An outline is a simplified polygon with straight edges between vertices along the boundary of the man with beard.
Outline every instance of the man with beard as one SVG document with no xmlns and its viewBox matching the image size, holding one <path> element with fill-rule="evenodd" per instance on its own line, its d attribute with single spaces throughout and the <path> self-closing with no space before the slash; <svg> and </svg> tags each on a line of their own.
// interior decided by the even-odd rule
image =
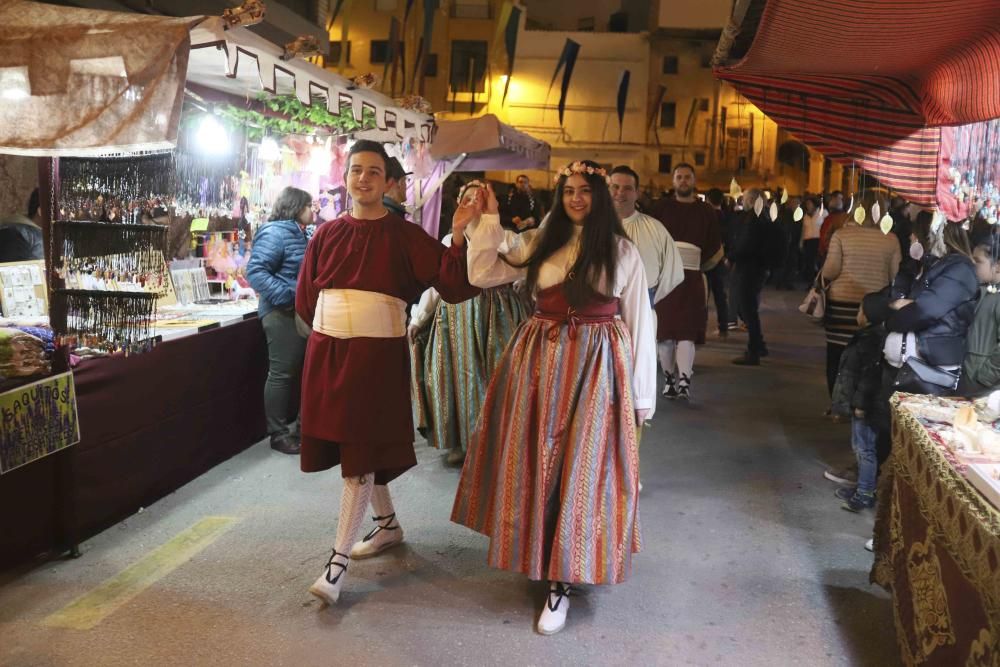
<svg viewBox="0 0 1000 667">
<path fill-rule="evenodd" d="M 527 175 L 523 174 L 516 177 L 515 185 L 511 187 L 505 200 L 501 206 L 501 225 L 518 233 L 538 227 L 543 217 L 542 207 L 531 187 L 530 181 Z"/>
<path fill-rule="evenodd" d="M 676 289 L 656 304 L 658 354 L 666 379 L 663 395 L 668 398 L 689 399 L 695 356 L 695 345 L 704 343 L 707 323 L 707 313 L 705 279 L 703 272 L 712 269 L 722 259 L 723 251 L 716 212 L 710 205 L 698 199 L 695 192 L 696 180 L 694 168 L 689 163 L 679 163 L 673 171 L 674 196 L 661 199 L 654 205 L 653 216 L 662 222 L 674 240 L 681 255 L 684 271 L 684 280 Z"/>
</svg>

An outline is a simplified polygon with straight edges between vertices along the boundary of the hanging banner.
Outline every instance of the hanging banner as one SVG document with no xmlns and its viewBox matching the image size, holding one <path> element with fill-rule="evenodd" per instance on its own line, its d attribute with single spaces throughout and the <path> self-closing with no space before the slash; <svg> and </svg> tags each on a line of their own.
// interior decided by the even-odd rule
<svg viewBox="0 0 1000 667">
<path fill-rule="evenodd" d="M 666 87 L 661 84 L 657 88 L 655 95 L 651 98 L 649 107 L 647 110 L 647 138 L 649 130 L 653 130 L 657 145 L 659 145 L 659 138 L 655 128 L 658 113 L 666 92 Z"/>
<path fill-rule="evenodd" d="M 80 438 L 74 382 L 72 372 L 66 372 L 0 394 L 0 474 L 5 473 L 79 442 Z"/>
<path fill-rule="evenodd" d="M 509 17 L 513 7 L 511 0 L 504 0 L 501 6 L 497 21 L 495 33 L 493 39 L 490 54 L 490 61 L 492 62 L 498 54 L 500 46 L 503 42 L 503 38 L 507 28 Z"/>
<path fill-rule="evenodd" d="M 617 100 L 617 112 L 619 123 L 619 142 L 622 142 L 623 130 L 623 126 L 631 74 L 629 70 L 625 69 L 622 73 L 618 89 Z"/>
<path fill-rule="evenodd" d="M 575 64 L 580 48 L 580 44 L 570 39 L 567 39 L 552 79 L 550 83 L 550 90 L 561 70 L 563 72 L 563 78 L 561 88 L 560 99 L 558 104 L 560 125 L 564 124 L 563 123 L 566 101 L 571 78 Z"/>
<path fill-rule="evenodd" d="M 382 80 L 383 86 L 389 79 L 389 68 L 392 67 L 390 87 L 390 97 L 395 95 L 398 50 L 399 52 L 398 44 L 400 40 L 400 21 L 395 17 L 391 17 L 390 28 L 387 44 L 387 52 L 383 70 Z"/>
<path fill-rule="evenodd" d="M 419 87 L 418 94 L 423 95 L 424 93 L 425 69 L 425 62 L 427 54 L 432 46 L 432 42 L 434 23 L 434 14 L 439 9 L 440 0 L 424 0 L 424 28 L 422 38 L 422 49 L 416 65 L 416 69 L 415 74 L 419 73 Z"/>
<path fill-rule="evenodd" d="M 505 82 L 501 106 L 505 103 L 509 88 L 513 72 L 514 63 L 518 34 L 521 9 L 512 7 L 507 23 L 504 39 L 508 59 L 507 72 L 507 78 Z"/>
</svg>

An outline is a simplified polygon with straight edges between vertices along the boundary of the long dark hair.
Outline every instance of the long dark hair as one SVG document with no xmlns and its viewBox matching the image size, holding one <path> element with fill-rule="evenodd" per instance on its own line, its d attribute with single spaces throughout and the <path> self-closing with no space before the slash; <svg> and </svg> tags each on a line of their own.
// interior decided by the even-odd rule
<svg viewBox="0 0 1000 667">
<path fill-rule="evenodd" d="M 581 173 L 592 190 L 592 201 L 591 210 L 584 222 L 579 254 L 566 279 L 564 289 L 568 302 L 575 307 L 582 305 L 599 293 L 601 277 L 606 277 L 607 285 L 614 286 L 618 244 L 617 237 L 627 237 L 614 207 L 605 176 L 600 174 Z M 568 177 L 562 174 L 557 182 L 552 211 L 531 256 L 522 264 L 515 266 L 528 267 L 527 284 L 530 291 L 536 287 L 541 264 L 571 240 L 574 223 L 568 215 L 563 204 L 564 187 Z M 582 164 L 597 170 L 602 168 L 596 163 L 585 159 Z"/>
<path fill-rule="evenodd" d="M 285 220 L 297 221 L 298 216 L 302 209 L 312 204 L 312 196 L 307 192 L 297 188 L 289 186 L 283 189 L 275 201 L 268 221 Z"/>
</svg>

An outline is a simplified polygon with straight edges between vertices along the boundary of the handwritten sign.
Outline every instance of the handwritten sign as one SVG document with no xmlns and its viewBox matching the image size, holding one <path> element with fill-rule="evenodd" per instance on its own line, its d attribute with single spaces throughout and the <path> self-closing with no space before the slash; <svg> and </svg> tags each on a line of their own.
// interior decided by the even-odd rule
<svg viewBox="0 0 1000 667">
<path fill-rule="evenodd" d="M 67 372 L 38 381 L 0 394 L 0 474 L 4 473 L 79 442 L 80 438 L 73 373 Z"/>
</svg>

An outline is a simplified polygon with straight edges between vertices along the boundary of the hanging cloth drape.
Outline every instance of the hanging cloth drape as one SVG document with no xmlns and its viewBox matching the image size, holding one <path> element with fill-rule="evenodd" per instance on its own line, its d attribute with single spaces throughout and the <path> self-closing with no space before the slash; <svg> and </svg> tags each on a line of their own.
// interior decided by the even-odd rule
<svg viewBox="0 0 1000 667">
<path fill-rule="evenodd" d="M 96 11 L 13 0 L 0 0 L 0 88 L 3 98 L 0 108 L 0 152 L 27 155 L 93 155 L 166 150 L 175 145 L 190 47 L 189 29 L 202 18 L 170 18 L 133 13 Z"/>
<path fill-rule="evenodd" d="M 871 2 L 867 0 L 767 0 L 749 50 L 744 53 L 716 53 L 716 76 L 734 86 L 779 125 L 831 159 L 846 164 L 855 163 L 915 203 L 932 204 L 935 198 L 942 126 L 964 125 L 1000 117 L 1000 0 L 917 0 L 905 3 Z M 754 28 L 739 24 L 744 17 L 738 12 L 726 35 Z M 732 39 L 719 44 L 732 49 Z"/>
</svg>

